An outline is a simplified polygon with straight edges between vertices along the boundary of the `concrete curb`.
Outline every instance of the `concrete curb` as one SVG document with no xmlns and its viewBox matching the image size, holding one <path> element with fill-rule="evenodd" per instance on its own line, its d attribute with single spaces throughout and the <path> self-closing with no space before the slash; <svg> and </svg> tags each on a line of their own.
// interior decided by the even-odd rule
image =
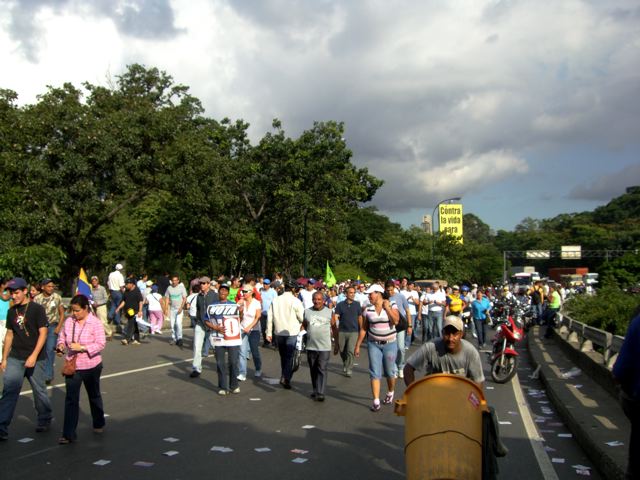
<svg viewBox="0 0 640 480">
<path fill-rule="evenodd" d="M 556 333 L 551 340 L 541 340 L 539 327 L 534 327 L 527 333 L 527 346 L 533 364 L 539 368 L 540 378 L 546 388 L 547 395 L 562 419 L 580 445 L 604 478 L 624 480 L 627 461 L 630 425 L 619 404 L 605 389 L 588 376 L 588 372 L 583 372 L 576 378 L 564 378 L 561 372 L 575 368 L 576 364 L 567 357 L 559 343 L 564 341 Z M 605 443 L 615 440 L 623 441 L 624 447 L 610 447 Z M 581 384 L 582 388 L 576 389 L 574 384 Z"/>
</svg>

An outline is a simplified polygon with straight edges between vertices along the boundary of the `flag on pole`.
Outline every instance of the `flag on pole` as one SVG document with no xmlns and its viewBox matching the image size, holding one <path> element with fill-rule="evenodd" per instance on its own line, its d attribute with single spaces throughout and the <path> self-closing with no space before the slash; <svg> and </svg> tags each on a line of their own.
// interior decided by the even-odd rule
<svg viewBox="0 0 640 480">
<path fill-rule="evenodd" d="M 78 278 L 76 290 L 76 294 L 81 294 L 85 296 L 90 299 L 92 299 L 91 287 L 89 283 L 85 272 L 83 268 L 81 268 Z"/>
<path fill-rule="evenodd" d="M 328 288 L 332 288 L 336 283 L 336 279 L 329 265 L 328 260 L 326 264 L 325 284 L 326 284 Z"/>
</svg>

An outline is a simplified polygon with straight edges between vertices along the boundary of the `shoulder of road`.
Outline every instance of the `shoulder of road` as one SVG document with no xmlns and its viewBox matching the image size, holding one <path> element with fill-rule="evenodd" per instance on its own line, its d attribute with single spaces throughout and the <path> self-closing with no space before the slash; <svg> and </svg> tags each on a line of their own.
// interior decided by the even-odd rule
<svg viewBox="0 0 640 480">
<path fill-rule="evenodd" d="M 534 327 L 529 331 L 528 338 L 529 353 L 542 381 L 546 387 L 548 396 L 555 406 L 564 422 L 595 465 L 606 478 L 615 479 L 624 479 L 629 449 L 630 424 L 622 409 L 614 392 L 597 382 L 589 368 L 579 368 L 568 354 L 567 348 L 574 348 L 556 333 L 551 339 L 543 339 L 541 327 Z"/>
</svg>

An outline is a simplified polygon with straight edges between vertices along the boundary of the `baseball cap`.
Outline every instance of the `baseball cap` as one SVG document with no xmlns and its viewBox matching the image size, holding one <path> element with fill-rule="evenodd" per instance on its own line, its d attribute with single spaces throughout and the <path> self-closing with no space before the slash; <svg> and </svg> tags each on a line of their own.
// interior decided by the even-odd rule
<svg viewBox="0 0 640 480">
<path fill-rule="evenodd" d="M 27 281 L 20 277 L 15 277 L 9 281 L 6 286 L 7 289 L 12 290 L 23 289 L 28 287 Z"/>
<path fill-rule="evenodd" d="M 263 281 L 263 284 L 266 285 L 270 285 L 271 283 L 271 281 L 267 278 L 266 277 Z"/>
<path fill-rule="evenodd" d="M 122 270 L 123 268 L 122 264 L 119 263 L 115 265 L 115 269 L 118 270 Z"/>
<path fill-rule="evenodd" d="M 460 289 L 458 285 L 453 285 L 452 290 L 458 290 Z"/>
<path fill-rule="evenodd" d="M 53 283 L 53 280 L 50 278 L 45 278 L 41 280 L 40 285 L 42 286 L 46 285 L 50 283 Z"/>
<path fill-rule="evenodd" d="M 131 277 L 128 277 L 125 281 L 126 284 L 134 284 L 135 286 L 136 282 L 135 279 Z"/>
<path fill-rule="evenodd" d="M 155 283 L 151 280 L 148 280 L 146 283 L 147 286 L 151 286 Z"/>
<path fill-rule="evenodd" d="M 218 288 L 218 290 L 225 289 L 228 291 L 230 290 L 230 286 L 226 283 L 221 283 Z"/>
<path fill-rule="evenodd" d="M 467 285 L 463 285 L 462 287 L 462 291 L 469 291 L 469 287 Z"/>
<path fill-rule="evenodd" d="M 450 315 L 445 318 L 443 325 L 443 329 L 447 327 L 448 326 L 452 326 L 458 330 L 458 331 L 462 331 L 464 330 L 464 326 L 462 320 L 462 319 L 457 316 L 453 315 Z"/>
<path fill-rule="evenodd" d="M 369 294 L 373 292 L 384 293 L 384 288 L 378 284 L 373 284 L 364 292 L 368 294 Z"/>
</svg>

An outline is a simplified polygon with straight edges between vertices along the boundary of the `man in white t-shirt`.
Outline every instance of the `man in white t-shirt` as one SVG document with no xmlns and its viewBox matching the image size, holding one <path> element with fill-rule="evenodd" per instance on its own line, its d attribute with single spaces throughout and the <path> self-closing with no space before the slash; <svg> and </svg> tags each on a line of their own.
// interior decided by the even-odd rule
<svg viewBox="0 0 640 480">
<path fill-rule="evenodd" d="M 122 301 L 125 284 L 124 276 L 121 272 L 123 269 L 123 265 L 119 263 L 115 265 L 115 270 L 108 275 L 107 287 L 111 298 L 108 317 L 111 319 L 117 330 L 121 330 L 121 321 L 119 312 L 115 310 Z"/>
<path fill-rule="evenodd" d="M 420 304 L 419 295 L 415 288 L 415 284 L 413 281 L 409 281 L 407 278 L 403 278 L 402 284 L 405 286 L 400 291 L 402 295 L 406 298 L 409 305 L 409 309 L 411 317 L 411 323 L 414 327 L 412 330 L 411 335 L 406 335 L 405 344 L 406 348 L 410 348 L 409 347 L 415 338 L 415 327 L 417 324 L 416 320 L 418 315 L 418 307 Z"/>
<path fill-rule="evenodd" d="M 427 297 L 429 305 L 429 312 L 428 316 L 430 325 L 432 330 L 431 335 L 432 340 L 441 336 L 443 321 L 443 313 L 446 302 L 446 293 L 441 288 L 438 281 L 433 283 L 433 290 Z"/>
<path fill-rule="evenodd" d="M 315 283 L 315 279 L 309 279 L 304 289 L 301 289 L 299 293 L 299 297 L 303 304 L 304 309 L 312 308 L 313 304 L 313 295 L 316 291 L 314 287 Z"/>
</svg>

